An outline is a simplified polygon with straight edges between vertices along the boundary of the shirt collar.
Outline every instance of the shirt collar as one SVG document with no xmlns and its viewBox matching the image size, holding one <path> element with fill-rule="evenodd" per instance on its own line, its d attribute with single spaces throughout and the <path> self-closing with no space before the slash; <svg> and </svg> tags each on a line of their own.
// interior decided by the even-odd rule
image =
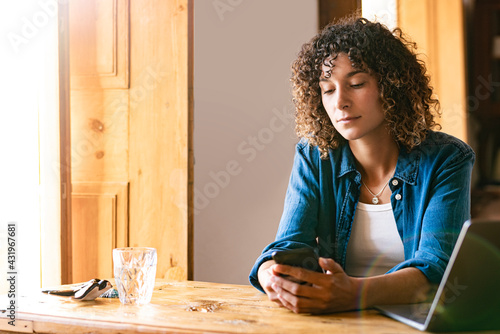
<svg viewBox="0 0 500 334">
<path fill-rule="evenodd" d="M 400 151 L 400 152 L 394 177 L 407 183 L 413 185 L 417 184 L 416 183 L 421 154 L 420 150 L 418 148 L 408 152 L 403 146 Z M 340 152 L 339 161 L 333 161 L 336 159 L 332 159 L 331 164 L 340 163 L 336 177 L 339 178 L 349 173 L 355 172 L 359 174 L 356 168 L 355 159 L 350 149 L 349 145 L 346 143 L 339 147 Z"/>
<path fill-rule="evenodd" d="M 409 152 L 403 147 L 400 151 L 398 159 L 397 166 L 395 174 L 395 178 L 397 178 L 409 184 L 414 185 L 416 184 L 421 155 L 420 149 L 416 148 Z"/>
<path fill-rule="evenodd" d="M 339 159 L 341 161 L 333 161 L 335 159 L 332 159 L 332 165 L 333 164 L 341 162 L 340 163 L 340 167 L 338 170 L 337 174 L 337 178 L 339 178 L 349 173 L 354 172 L 358 173 L 356 167 L 355 163 L 355 159 L 349 146 L 347 143 L 343 143 L 339 148 L 341 155 L 340 153 Z"/>
</svg>

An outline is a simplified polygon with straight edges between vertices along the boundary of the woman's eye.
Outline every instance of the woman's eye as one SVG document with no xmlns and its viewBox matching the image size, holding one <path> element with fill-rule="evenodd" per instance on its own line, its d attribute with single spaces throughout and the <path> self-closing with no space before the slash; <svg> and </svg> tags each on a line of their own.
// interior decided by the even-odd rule
<svg viewBox="0 0 500 334">
<path fill-rule="evenodd" d="M 322 93 L 325 95 L 331 94 L 333 91 L 333 89 L 329 89 L 331 90 L 326 90 Z"/>
<path fill-rule="evenodd" d="M 356 84 L 352 84 L 351 87 L 356 88 L 360 88 L 365 84 L 363 81 L 362 83 Z"/>
</svg>

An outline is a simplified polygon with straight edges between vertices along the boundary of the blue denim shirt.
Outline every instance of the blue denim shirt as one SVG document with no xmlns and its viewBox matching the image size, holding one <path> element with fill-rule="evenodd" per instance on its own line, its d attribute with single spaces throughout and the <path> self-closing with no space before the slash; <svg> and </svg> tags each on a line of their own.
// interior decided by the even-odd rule
<svg viewBox="0 0 500 334">
<path fill-rule="evenodd" d="M 401 147 L 394 176 L 388 184 L 392 192 L 391 203 L 398 231 L 403 243 L 405 260 L 391 269 L 388 273 L 407 267 L 415 267 L 422 271 L 431 283 L 439 283 L 443 274 L 463 223 L 470 218 L 470 183 L 475 154 L 468 145 L 456 138 L 441 132 L 430 131 L 425 141 L 409 152 Z M 349 239 L 355 211 L 359 199 L 361 183 L 361 175 L 356 169 L 354 157 L 347 143 L 330 152 L 329 160 L 321 160 L 319 149 L 303 139 L 297 144 L 293 167 L 286 195 L 284 209 L 275 241 L 265 248 L 253 267 L 249 278 L 252 285 L 262 291 L 257 276 L 259 266 L 264 262 L 270 260 L 272 252 L 276 250 L 306 247 L 314 247 L 321 257 L 331 258 L 345 268 L 347 244 Z"/>
</svg>

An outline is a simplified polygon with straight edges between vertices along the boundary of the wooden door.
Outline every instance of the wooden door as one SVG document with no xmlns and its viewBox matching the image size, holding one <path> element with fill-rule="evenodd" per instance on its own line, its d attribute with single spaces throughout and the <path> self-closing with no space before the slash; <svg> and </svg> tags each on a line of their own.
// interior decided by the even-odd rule
<svg viewBox="0 0 500 334">
<path fill-rule="evenodd" d="M 318 26 L 319 30 L 323 29 L 327 25 L 333 21 L 335 21 L 352 14 L 361 9 L 361 0 L 344 0 L 340 1 L 324 0 L 318 0 L 318 7 L 319 15 Z"/>
<path fill-rule="evenodd" d="M 478 179 L 477 186 L 488 189 L 500 185 L 500 162 L 498 158 L 500 151 L 500 22 L 500 2 L 496 0 L 468 0 L 468 14 L 469 44 L 468 51 L 469 63 L 468 72 L 469 76 L 468 99 L 468 105 L 471 118 L 475 127 L 474 139 L 476 140 L 477 167 Z"/>
<path fill-rule="evenodd" d="M 80 282 L 95 278 L 112 278 L 112 248 L 128 246 L 154 246 L 158 252 L 157 278 L 190 279 L 192 264 L 192 216 L 191 211 L 192 167 L 191 132 L 192 120 L 192 58 L 190 54 L 192 39 L 188 26 L 191 22 L 192 5 L 186 0 L 73 0 L 69 2 L 71 107 L 71 136 L 72 210 L 68 253 L 72 254 L 70 267 L 65 276 L 67 282 Z"/>
<path fill-rule="evenodd" d="M 438 122 L 443 126 L 441 130 L 468 142 L 467 121 L 467 114 L 465 48 L 464 4 L 462 0 L 398 0 L 397 4 L 398 12 L 398 25 L 411 39 L 417 43 L 419 56 L 426 64 L 427 70 L 431 77 L 431 84 L 434 88 L 434 92 L 439 100 L 442 114 Z"/>
</svg>

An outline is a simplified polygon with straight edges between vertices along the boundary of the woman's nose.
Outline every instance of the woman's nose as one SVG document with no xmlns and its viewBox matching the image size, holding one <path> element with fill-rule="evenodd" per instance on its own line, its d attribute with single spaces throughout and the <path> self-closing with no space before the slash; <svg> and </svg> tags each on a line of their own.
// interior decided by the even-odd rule
<svg viewBox="0 0 500 334">
<path fill-rule="evenodd" d="M 335 106 L 338 110 L 343 110 L 349 108 L 351 103 L 347 92 L 342 88 L 340 88 L 336 90 L 337 96 Z"/>
</svg>

